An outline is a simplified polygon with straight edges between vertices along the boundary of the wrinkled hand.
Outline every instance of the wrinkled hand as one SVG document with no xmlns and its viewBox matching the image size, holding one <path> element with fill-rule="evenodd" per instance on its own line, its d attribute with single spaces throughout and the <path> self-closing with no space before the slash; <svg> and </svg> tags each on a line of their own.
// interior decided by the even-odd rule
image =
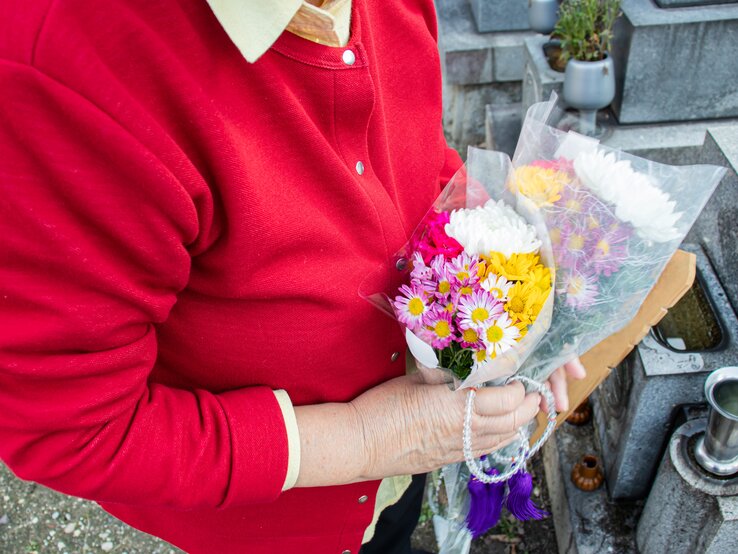
<svg viewBox="0 0 738 554">
<path fill-rule="evenodd" d="M 400 377 L 381 384 L 365 392 L 350 403 L 361 430 L 364 447 L 364 479 L 375 479 L 393 475 L 426 472 L 448 464 L 463 460 L 462 435 L 466 394 L 461 391 L 453 391 L 445 384 L 429 383 L 417 375 Z M 526 394 L 523 384 L 516 382 L 502 387 L 486 387 L 478 389 L 472 423 L 472 440 L 476 456 L 488 453 L 514 440 L 518 429 L 533 419 L 539 410 L 540 394 L 534 393 Z"/>
<path fill-rule="evenodd" d="M 556 370 L 551 375 L 547 383 L 553 394 L 555 401 L 555 407 L 558 412 L 569 410 L 569 404 L 567 384 L 567 377 L 578 380 L 583 379 L 586 375 L 586 371 L 578 357 Z M 547 411 L 548 409 L 545 399 L 542 396 L 541 407 L 542 410 Z"/>
</svg>

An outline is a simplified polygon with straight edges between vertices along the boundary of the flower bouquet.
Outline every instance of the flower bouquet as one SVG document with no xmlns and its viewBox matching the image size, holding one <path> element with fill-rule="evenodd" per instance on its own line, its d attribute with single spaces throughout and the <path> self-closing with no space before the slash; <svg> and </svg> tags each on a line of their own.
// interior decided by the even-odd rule
<svg viewBox="0 0 738 554">
<path fill-rule="evenodd" d="M 554 427 L 555 412 L 550 413 L 546 432 L 532 447 L 524 429 L 519 442 L 477 460 L 473 458 L 470 423 L 475 387 L 517 380 L 547 396 L 550 411 L 554 404 L 543 382 L 558 367 L 621 329 L 631 320 L 722 177 L 724 169 L 713 166 L 667 166 L 622 153 L 576 133 L 559 131 L 553 125 L 559 114 L 555 99 L 530 107 L 512 163 L 504 154 L 470 148 L 466 166 L 455 175 L 397 257 L 405 284 L 386 280 L 387 289 L 368 298 L 395 316 L 403 326 L 410 351 L 423 366 L 444 370 L 457 389 L 468 389 L 463 441 L 466 464 L 449 465 L 432 477 L 429 497 L 441 553 L 468 552 L 470 541 L 498 522 L 503 504 L 520 519 L 540 518 L 544 514 L 530 502 L 531 481 L 524 462 L 541 447 Z"/>
</svg>

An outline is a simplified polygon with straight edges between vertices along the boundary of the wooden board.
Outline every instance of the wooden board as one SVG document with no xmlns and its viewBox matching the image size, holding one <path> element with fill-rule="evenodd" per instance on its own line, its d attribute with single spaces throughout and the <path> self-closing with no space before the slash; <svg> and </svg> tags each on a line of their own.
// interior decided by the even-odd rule
<svg viewBox="0 0 738 554">
<path fill-rule="evenodd" d="M 581 359 L 587 371 L 587 376 L 582 380 L 576 381 L 570 380 L 568 384 L 569 403 L 570 409 L 559 414 L 557 421 L 557 428 L 593 391 L 645 336 L 653 325 L 657 324 L 688 290 L 692 286 L 696 273 L 696 255 L 678 249 L 666 266 L 658 281 L 645 300 L 638 313 L 625 328 L 607 338 L 584 354 Z M 538 427 L 531 438 L 531 445 L 542 434 L 546 421 L 546 414 L 540 412 L 538 418 Z"/>
</svg>

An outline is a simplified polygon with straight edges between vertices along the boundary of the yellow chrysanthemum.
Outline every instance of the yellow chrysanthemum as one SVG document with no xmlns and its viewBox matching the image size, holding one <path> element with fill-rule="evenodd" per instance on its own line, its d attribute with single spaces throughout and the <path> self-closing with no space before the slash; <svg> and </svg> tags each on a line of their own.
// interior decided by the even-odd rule
<svg viewBox="0 0 738 554">
<path fill-rule="evenodd" d="M 510 316 L 518 323 L 529 325 L 533 323 L 541 309 L 545 298 L 544 294 L 535 286 L 529 282 L 519 282 L 514 285 L 507 294 L 509 299 L 504 308 Z"/>
<path fill-rule="evenodd" d="M 530 282 L 544 293 L 548 292 L 551 288 L 551 273 L 549 268 L 542 265 L 541 263 L 532 268 L 524 280 Z"/>
<path fill-rule="evenodd" d="M 498 252 L 494 252 L 484 257 L 487 263 L 487 276 L 491 273 L 505 277 L 508 281 L 520 281 L 526 278 L 529 273 L 539 262 L 539 256 L 533 253 L 523 254 L 514 253 L 508 258 Z"/>
<path fill-rule="evenodd" d="M 516 169 L 510 184 L 510 188 L 514 191 L 516 190 L 532 200 L 536 205 L 541 206 L 551 205 L 561 198 L 561 190 L 571 181 L 566 173 L 552 169 L 530 166 L 523 166 Z"/>
<path fill-rule="evenodd" d="M 481 279 L 483 279 L 486 275 L 487 270 L 486 263 L 483 259 L 482 261 L 478 262 L 477 267 L 477 276 Z"/>
</svg>

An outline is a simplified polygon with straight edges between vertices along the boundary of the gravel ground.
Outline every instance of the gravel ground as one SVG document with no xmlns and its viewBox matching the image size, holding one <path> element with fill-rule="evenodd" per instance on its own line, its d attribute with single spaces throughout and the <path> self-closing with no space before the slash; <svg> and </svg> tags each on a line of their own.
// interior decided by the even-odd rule
<svg viewBox="0 0 738 554">
<path fill-rule="evenodd" d="M 0 554 L 82 554 L 95 553 L 134 554 L 174 554 L 183 552 L 165 542 L 131 528 L 106 513 L 95 503 L 57 493 L 39 485 L 18 480 L 7 468 L 0 463 Z"/>
<path fill-rule="evenodd" d="M 60 494 L 39 485 L 20 481 L 0 462 L 0 554 L 86 554 L 97 553 L 132 554 L 175 554 L 183 552 L 165 542 L 131 528 L 106 513 L 94 503 Z M 508 516 L 488 533 L 473 543 L 470 554 L 548 554 L 556 551 L 555 535 L 551 519 L 521 523 Z M 413 545 L 429 552 L 438 552 L 428 512 L 427 508 L 413 536 Z M 535 478 L 534 500 L 545 509 L 549 509 L 550 504 L 546 491 L 541 461 L 536 457 L 531 468 Z"/>
</svg>

